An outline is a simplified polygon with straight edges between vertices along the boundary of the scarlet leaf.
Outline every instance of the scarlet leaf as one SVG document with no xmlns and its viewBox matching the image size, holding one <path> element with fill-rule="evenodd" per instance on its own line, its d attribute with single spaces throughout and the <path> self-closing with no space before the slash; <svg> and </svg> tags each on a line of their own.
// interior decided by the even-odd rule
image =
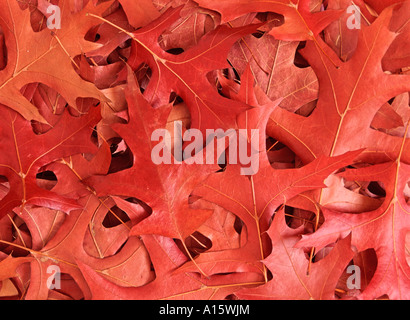
<svg viewBox="0 0 410 320">
<path fill-rule="evenodd" d="M 7 178 L 11 188 L 8 193 L 0 202 L 1 216 L 5 215 L 15 207 L 31 204 L 62 210 L 66 212 L 78 207 L 75 200 L 64 197 L 39 187 L 36 182 L 36 175 L 42 167 L 61 158 L 83 152 L 94 152 L 95 148 L 90 139 L 92 129 L 100 118 L 100 108 L 95 108 L 83 117 L 73 118 L 66 111 L 54 128 L 43 135 L 35 135 L 29 122 L 12 110 L 2 106 L 1 111 L 3 116 L 0 120 L 2 137 L 0 164 L 0 174 Z M 38 147 L 33 149 L 33 145 Z"/>
<path fill-rule="evenodd" d="M 409 229 L 409 218 L 410 208 L 404 197 L 404 190 L 409 180 L 409 166 L 401 161 L 401 152 L 396 161 L 348 171 L 340 175 L 347 179 L 361 179 L 367 181 L 382 181 L 386 192 L 386 196 L 382 205 L 375 210 L 356 214 L 345 214 L 328 210 L 324 210 L 325 222 L 319 230 L 310 236 L 305 236 L 298 244 L 299 246 L 308 245 L 313 245 L 319 248 L 351 232 L 352 236 L 352 243 L 360 252 L 370 248 L 376 250 L 377 260 L 377 266 L 376 271 L 369 285 L 360 296 L 365 299 L 376 298 L 387 293 L 391 299 L 408 299 L 409 285 L 408 276 L 410 269 L 406 261 L 405 244 L 406 235 Z M 378 233 L 377 237 L 369 236 Z"/>
<path fill-rule="evenodd" d="M 325 300 L 334 299 L 334 294 L 337 282 L 348 263 L 355 253 L 351 250 L 349 237 L 339 241 L 328 256 L 313 265 L 311 271 L 308 272 L 309 261 L 302 249 L 293 247 L 298 242 L 300 231 L 296 229 L 291 229 L 286 225 L 283 210 L 276 214 L 268 233 L 272 241 L 273 252 L 262 262 L 268 267 L 272 274 L 272 279 L 264 285 L 256 288 L 244 289 L 237 294 L 240 298 L 247 299 L 293 299 L 297 300 L 304 299 L 323 299 Z M 284 281 L 283 275 L 286 275 L 286 281 Z"/>
<path fill-rule="evenodd" d="M 294 61 L 295 52 L 299 42 L 288 42 L 274 39 L 271 35 L 265 35 L 258 39 L 252 36 L 246 36 L 233 47 L 228 57 L 234 68 L 242 75 L 249 62 L 252 73 L 257 85 L 262 89 L 271 100 L 282 99 L 280 106 L 287 110 L 294 112 L 304 105 L 316 99 L 318 95 L 318 82 L 316 76 L 311 68 L 299 68 L 295 66 Z M 252 51 L 251 47 L 257 49 Z"/>
<path fill-rule="evenodd" d="M 189 50 L 177 56 L 172 55 L 163 51 L 157 41 L 163 30 L 178 19 L 180 9 L 170 10 L 161 17 L 161 23 L 154 22 L 146 27 L 135 32 L 131 35 L 133 40 L 133 51 L 130 58 L 132 66 L 136 67 L 142 63 L 147 63 L 153 71 L 149 84 L 144 94 L 147 100 L 156 107 L 169 102 L 170 91 L 174 91 L 187 103 L 191 116 L 191 126 L 200 130 L 221 128 L 226 129 L 235 128 L 235 123 L 231 114 L 238 114 L 248 108 L 245 104 L 237 103 L 220 96 L 206 78 L 207 73 L 220 68 L 228 67 L 226 56 L 232 45 L 241 37 L 256 30 L 258 25 L 250 25 L 233 29 L 226 26 L 221 26 L 205 35 L 197 45 Z M 192 77 L 189 71 L 194 68 L 200 76 Z"/>
<path fill-rule="evenodd" d="M 391 18 L 392 8 L 384 11 L 372 25 L 361 29 L 359 44 L 354 55 L 349 61 L 342 63 L 338 62 L 341 67 L 335 67 L 331 62 L 338 58 L 329 49 L 329 55 L 325 56 L 314 44 L 308 43 L 303 52 L 307 57 L 318 77 L 320 86 L 318 103 L 316 108 L 310 116 L 304 117 L 288 112 L 282 109 L 276 109 L 271 118 L 271 122 L 268 126 L 268 134 L 289 145 L 305 161 L 310 161 L 322 153 L 329 156 L 342 154 L 348 151 L 363 148 L 368 149 L 362 155 L 361 159 L 365 161 L 378 162 L 384 161 L 397 157 L 402 142 L 400 137 L 393 137 L 371 129 L 370 124 L 375 114 L 386 101 L 410 89 L 410 77 L 402 75 L 391 75 L 384 73 L 381 67 L 381 60 L 389 46 L 396 37 L 387 27 Z M 406 139 L 402 157 L 405 162 L 409 160 L 409 147 Z M 328 133 L 324 135 L 320 133 L 324 131 Z M 368 91 L 369 86 L 374 89 Z"/>
<path fill-rule="evenodd" d="M 293 0 L 281 0 L 269 2 L 258 0 L 256 1 L 242 0 L 218 1 L 212 0 L 194 0 L 204 7 L 215 10 L 221 13 L 222 17 L 222 22 L 227 22 L 243 15 L 249 12 L 272 11 L 284 15 L 285 19 L 285 23 L 281 26 L 270 31 L 271 35 L 278 39 L 288 41 L 296 41 L 311 40 L 331 22 L 339 17 L 341 12 L 329 10 L 328 11 L 312 13 L 309 6 L 310 0 L 304 0 L 299 1 Z"/>
<path fill-rule="evenodd" d="M 68 102 L 71 106 L 76 107 L 76 98 L 85 96 L 92 97 L 105 101 L 104 95 L 91 83 L 87 83 L 80 78 L 72 67 L 72 59 L 83 52 L 95 48 L 95 44 L 84 40 L 84 36 L 94 23 L 88 19 L 79 19 L 85 15 L 85 11 L 90 11 L 100 15 L 108 6 L 103 4 L 95 8 L 90 1 L 86 9 L 77 13 L 71 13 L 69 7 L 69 1 L 62 1 L 63 6 L 61 10 L 62 14 L 61 18 L 63 22 L 61 30 L 52 31 L 45 29 L 37 33 L 32 30 L 30 23 L 30 10 L 21 10 L 17 1 L 5 1 L 0 4 L 0 10 L 2 14 L 1 24 L 6 39 L 7 55 L 7 65 L 0 75 L 0 103 L 4 104 L 20 113 L 28 120 L 37 120 L 41 122 L 46 122 L 35 107 L 26 100 L 20 92 L 21 88 L 28 83 L 36 81 L 45 84 L 59 92 Z M 49 4 L 44 1 L 39 1 L 46 11 Z"/>
<path fill-rule="evenodd" d="M 224 251 L 205 253 L 195 260 L 195 265 L 199 265 L 205 273 L 217 273 L 223 270 L 237 271 L 244 270 L 255 272 L 261 271 L 266 279 L 266 269 L 258 262 L 265 258 L 268 249 L 267 240 L 264 235 L 269 226 L 269 222 L 274 212 L 279 206 L 303 191 L 320 188 L 325 186 L 323 182 L 326 177 L 334 171 L 348 164 L 357 156 L 358 151 L 331 159 L 321 158 L 302 168 L 285 170 L 277 170 L 273 169 L 267 159 L 264 147 L 261 145 L 259 169 L 255 175 L 250 176 L 240 175 L 240 166 L 230 166 L 222 173 L 213 174 L 196 188 L 194 194 L 216 204 L 237 215 L 245 223 L 247 235 L 247 243 L 240 248 L 231 250 L 227 252 Z M 266 124 L 269 114 L 266 109 L 271 110 L 272 106 L 254 108 L 242 115 L 238 123 L 247 124 L 247 130 L 259 128 L 259 132 L 264 132 L 263 128 Z M 190 270 L 183 267 L 181 270 Z M 261 137 L 259 141 L 265 141 Z M 263 138 L 264 133 L 260 133 Z"/>
<path fill-rule="evenodd" d="M 273 1 L 251 0 L 120 0 L 116 1 L 50 0 L 24 1 L 0 0 L 0 299 L 77 299 L 209 299 L 408 299 L 410 290 L 410 147 L 410 117 L 409 0 L 279 0 Z M 225 309 L 224 313 L 244 313 L 250 309 Z"/>
<path fill-rule="evenodd" d="M 128 78 L 129 87 L 127 91 L 128 110 L 130 118 L 128 124 L 118 124 L 113 127 L 126 142 L 133 153 L 133 164 L 131 168 L 106 176 L 89 178 L 89 182 L 100 196 L 109 194 L 122 196 L 135 197 L 147 203 L 152 209 L 152 215 L 131 229 L 131 234 L 155 234 L 178 238 L 183 240 L 198 228 L 211 214 L 211 210 L 193 210 L 189 208 L 188 198 L 194 186 L 211 172 L 218 170 L 216 165 L 187 164 L 184 162 L 176 165 L 166 164 L 155 164 L 151 158 L 151 154 L 154 143 L 151 139 L 152 133 L 157 129 L 164 129 L 169 111 L 169 107 L 155 109 L 151 107 L 140 92 L 131 73 Z M 145 119 L 155 119 L 155 122 L 146 122 Z M 134 139 L 135 134 L 139 137 L 138 141 Z M 172 161 L 176 161 L 171 154 Z M 144 170 L 139 169 L 143 166 Z"/>
<path fill-rule="evenodd" d="M 91 290 L 92 298 L 97 300 L 104 299 L 128 300 L 153 299 L 172 299 L 176 300 L 183 299 L 221 299 L 236 291 L 242 287 L 260 283 L 260 276 L 252 273 L 246 274 L 235 274 L 216 276 L 209 279 L 200 278 L 196 273 L 172 273 L 176 268 L 186 261 L 186 258 L 172 240 L 159 236 L 144 236 L 143 238 L 149 250 L 154 253 L 152 260 L 154 267 L 158 270 L 156 279 L 148 285 L 137 288 L 126 288 L 116 285 L 95 273 L 91 268 L 83 264 L 79 264 L 83 273 Z"/>
</svg>

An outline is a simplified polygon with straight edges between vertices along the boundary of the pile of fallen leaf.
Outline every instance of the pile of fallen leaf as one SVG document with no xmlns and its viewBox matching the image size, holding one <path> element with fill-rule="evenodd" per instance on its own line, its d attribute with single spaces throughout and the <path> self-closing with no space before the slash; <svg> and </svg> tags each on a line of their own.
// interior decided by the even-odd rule
<svg viewBox="0 0 410 320">
<path fill-rule="evenodd" d="M 410 1 L 386 0 L 250 0 L 109 0 L 1 0 L 0 13 L 0 298 L 5 299 L 410 299 L 410 107 Z M 184 129 L 234 129 L 259 130 L 259 169 L 255 175 L 241 175 L 241 164 L 190 164 L 186 162 L 156 165 L 151 158 L 153 132 L 164 127 L 172 132 L 176 121 L 181 121 Z M 61 29 L 48 27 L 52 4 L 60 8 Z M 352 29 L 352 8 L 361 11 Z M 173 134 L 173 141 L 183 138 Z"/>
</svg>

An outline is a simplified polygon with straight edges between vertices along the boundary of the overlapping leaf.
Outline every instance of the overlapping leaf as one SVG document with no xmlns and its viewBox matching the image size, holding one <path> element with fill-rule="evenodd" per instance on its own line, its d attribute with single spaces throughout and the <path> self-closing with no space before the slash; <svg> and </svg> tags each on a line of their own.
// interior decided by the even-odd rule
<svg viewBox="0 0 410 320">
<path fill-rule="evenodd" d="M 410 238 L 409 58 L 408 51 L 410 1 L 344 0 L 293 0 L 261 1 L 233 0 L 79 1 L 75 0 L 29 1 L 8 0 L 0 2 L 0 299 L 262 299 L 408 299 L 410 290 L 409 248 Z M 177 145 L 188 147 L 182 133 L 190 129 L 232 129 L 239 141 L 245 141 L 252 171 L 235 157 L 242 147 L 230 138 L 224 153 L 213 158 L 226 159 L 224 164 L 199 164 L 213 140 L 199 139 L 202 154 L 179 156 Z M 50 8 L 61 9 L 61 28 L 49 29 Z M 170 130 L 171 142 L 156 139 L 156 133 Z M 354 289 L 349 274 L 352 266 L 357 270 Z M 358 29 L 350 27 L 353 17 L 361 22 Z M 172 129 L 182 121 L 181 133 Z M 351 9 L 360 10 L 360 20 Z"/>
<path fill-rule="evenodd" d="M 36 135 L 33 131 L 31 124 L 14 111 L 1 105 L 2 116 L 1 121 L 1 142 L 0 174 L 8 180 L 10 190 L 0 202 L 1 217 L 19 205 L 23 209 L 26 204 L 33 204 L 61 210 L 67 212 L 78 207 L 74 199 L 70 199 L 40 187 L 37 185 L 36 176 L 45 165 L 65 157 L 81 153 L 91 153 L 97 150 L 91 139 L 92 129 L 100 119 L 100 108 L 91 109 L 88 114 L 78 118 L 73 117 L 66 111 L 58 123 L 53 129 L 42 135 Z"/>
<path fill-rule="evenodd" d="M 37 120 L 41 122 L 46 122 L 34 106 L 27 101 L 20 91 L 24 85 L 33 82 L 40 82 L 52 88 L 61 94 L 71 106 L 76 107 L 76 97 L 92 97 L 102 101 L 106 101 L 104 95 L 91 83 L 83 81 L 78 75 L 73 67 L 73 57 L 96 48 L 97 44 L 84 40 L 86 32 L 96 23 L 88 19 L 82 19 L 87 11 L 102 14 L 107 8 L 107 4 L 94 7 L 91 1 L 80 13 L 70 13 L 69 1 L 62 1 L 61 12 L 61 18 L 62 24 L 61 29 L 50 30 L 46 28 L 39 32 L 34 32 L 30 23 L 30 10 L 21 10 L 17 1 L 11 0 L 1 2 L 0 7 L 2 14 L 1 25 L 5 38 L 5 49 L 7 53 L 7 65 L 0 75 L 0 103 L 4 104 L 20 113 L 28 120 Z M 39 6 L 45 13 L 50 4 L 45 1 L 40 1 Z"/>
<path fill-rule="evenodd" d="M 270 31 L 271 35 L 278 39 L 288 41 L 294 41 L 313 40 L 317 34 L 325 28 L 329 23 L 338 18 L 341 12 L 331 10 L 311 13 L 310 0 L 281 0 L 268 2 L 260 0 L 255 1 L 243 0 L 219 1 L 212 0 L 210 1 L 198 0 L 197 3 L 204 7 L 215 10 L 221 13 L 222 17 L 222 22 L 228 22 L 249 12 L 259 12 L 272 11 L 284 15 L 285 19 L 285 23 L 281 26 Z M 321 4 L 318 1 L 316 7 Z"/>
<path fill-rule="evenodd" d="M 319 81 L 319 99 L 316 108 L 310 116 L 304 117 L 277 108 L 271 117 L 271 122 L 268 126 L 268 134 L 285 143 L 301 157 L 303 161 L 310 161 L 320 155 L 332 156 L 342 154 L 348 151 L 366 148 L 362 156 L 362 161 L 375 162 L 387 161 L 397 157 L 403 140 L 399 137 L 393 137 L 371 129 L 370 125 L 376 113 L 384 103 L 398 95 L 410 90 L 410 77 L 403 75 L 393 75 L 382 72 L 381 61 L 389 46 L 397 36 L 388 29 L 392 13 L 392 7 L 385 10 L 371 26 L 362 28 L 357 49 L 349 61 L 342 63 L 332 51 L 328 50 L 329 54 L 325 56 L 314 43 L 309 42 L 303 52 L 317 74 Z M 409 161 L 409 140 L 405 140 L 402 158 L 405 162 Z"/>
</svg>

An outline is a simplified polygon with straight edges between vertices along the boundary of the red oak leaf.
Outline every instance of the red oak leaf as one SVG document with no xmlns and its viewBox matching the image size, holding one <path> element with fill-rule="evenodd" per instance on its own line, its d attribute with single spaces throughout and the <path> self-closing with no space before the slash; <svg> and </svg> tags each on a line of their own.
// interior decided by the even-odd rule
<svg viewBox="0 0 410 320">
<path fill-rule="evenodd" d="M 302 249 L 294 247 L 300 238 L 300 230 L 290 228 L 286 225 L 284 212 L 281 209 L 275 216 L 273 222 L 268 231 L 272 244 L 272 253 L 262 261 L 268 267 L 272 274 L 272 279 L 265 284 L 256 288 L 244 289 L 237 293 L 238 297 L 244 299 L 283 299 L 288 300 L 315 299 L 326 300 L 335 299 L 335 291 L 339 278 L 347 265 L 354 255 L 354 253 L 351 249 L 349 237 L 339 241 L 336 246 L 332 249 L 329 255 L 314 264 L 308 273 L 309 260 Z"/>
<path fill-rule="evenodd" d="M 235 271 L 262 272 L 266 281 L 266 269 L 260 262 L 266 255 L 269 248 L 265 233 L 269 226 L 269 221 L 277 208 L 298 194 L 304 191 L 325 187 L 323 181 L 334 171 L 349 164 L 361 151 L 351 153 L 334 158 L 320 158 L 306 166 L 298 169 L 276 170 L 271 167 L 266 154 L 264 129 L 270 113 L 265 110 L 272 110 L 272 105 L 255 108 L 242 114 L 238 120 L 239 127 L 244 126 L 248 132 L 248 137 L 251 137 L 251 129 L 259 129 L 259 167 L 257 173 L 250 176 L 242 175 L 240 166 L 229 165 L 224 172 L 213 174 L 195 188 L 194 195 L 216 204 L 233 213 L 241 219 L 246 227 L 247 237 L 246 243 L 242 246 L 229 251 L 205 252 L 195 259 L 195 266 L 199 266 L 207 274 L 219 273 L 223 270 Z M 180 269 L 181 272 L 189 270 L 194 266 L 188 265 Z"/>
<path fill-rule="evenodd" d="M 235 122 L 232 114 L 236 115 L 249 108 L 244 104 L 227 99 L 218 94 L 215 88 L 208 80 L 206 76 L 211 71 L 229 66 L 226 60 L 226 56 L 231 47 L 239 38 L 256 30 L 259 25 L 249 25 L 237 28 L 230 28 L 226 26 L 220 26 L 202 37 L 198 44 L 180 55 L 173 55 L 166 52 L 162 49 L 158 42 L 160 35 L 179 18 L 181 8 L 169 10 L 158 19 L 145 27 L 131 33 L 124 30 L 132 39 L 132 51 L 128 62 L 135 70 L 144 63 L 149 65 L 152 70 L 149 84 L 143 93 L 146 98 L 155 108 L 161 106 L 169 102 L 171 92 L 175 92 L 187 103 L 191 116 L 191 127 L 201 129 L 205 134 L 205 129 L 226 129 L 235 128 Z M 192 77 L 190 71 L 195 69 L 199 76 Z"/>
<path fill-rule="evenodd" d="M 1 139 L 0 174 L 7 178 L 11 188 L 8 193 L 0 202 L 0 216 L 4 216 L 14 208 L 21 205 L 23 209 L 26 204 L 33 204 L 67 212 L 78 207 L 75 200 L 61 196 L 38 186 L 36 180 L 36 176 L 44 166 L 68 156 L 84 152 L 93 153 L 96 149 L 90 138 L 93 127 L 100 119 L 100 108 L 94 108 L 85 116 L 74 118 L 66 111 L 53 129 L 41 135 L 35 135 L 30 123 L 14 111 L 1 105 Z"/>
<path fill-rule="evenodd" d="M 150 271 L 150 261 L 143 243 L 135 237 L 129 238 L 124 244 L 124 239 L 119 238 L 123 246 L 121 250 L 107 257 L 99 258 L 88 255 L 85 248 L 87 244 L 84 239 L 95 214 L 101 208 L 103 201 L 92 195 L 88 195 L 80 200 L 84 208 L 72 211 L 63 222 L 55 235 L 41 250 L 25 249 L 30 253 L 31 269 L 31 283 L 26 294 L 26 299 L 47 299 L 51 293 L 47 280 L 50 276 L 49 266 L 57 266 L 62 274 L 67 274 L 73 279 L 85 298 L 90 298 L 90 293 L 78 266 L 79 261 L 87 261 L 88 266 L 97 272 L 105 274 L 115 283 L 127 286 L 136 286 L 144 284 L 152 280 L 153 275 Z M 97 237 L 94 242 L 97 247 L 104 246 L 103 241 Z M 21 260 L 21 264 L 27 260 Z M 20 261 L 16 261 L 15 266 Z M 136 268 L 140 272 L 135 272 Z"/>
<path fill-rule="evenodd" d="M 334 11 L 330 10 L 312 13 L 309 5 L 311 0 L 281 0 L 269 2 L 261 0 L 252 1 L 248 0 L 232 0 L 228 1 L 202 0 L 195 0 L 200 6 L 220 12 L 222 16 L 222 22 L 228 22 L 249 12 L 264 12 L 269 11 L 278 13 L 284 15 L 285 19 L 285 23 L 281 26 L 271 30 L 269 33 L 277 39 L 288 41 L 295 41 L 312 40 L 330 23 L 339 17 L 341 11 Z"/>
<path fill-rule="evenodd" d="M 76 99 L 80 97 L 92 97 L 102 101 L 107 100 L 102 93 L 97 90 L 94 84 L 83 81 L 76 73 L 72 65 L 73 58 L 83 52 L 95 49 L 97 45 L 84 39 L 85 33 L 96 23 L 91 19 L 80 19 L 85 16 L 85 11 L 101 14 L 107 7 L 107 3 L 96 7 L 90 2 L 83 11 L 76 13 L 71 13 L 69 7 L 69 1 L 62 1 L 61 13 L 62 29 L 44 29 L 39 32 L 34 32 L 31 27 L 29 10 L 21 10 L 17 1 L 2 1 L 0 5 L 2 16 L 0 23 L 6 39 L 7 64 L 0 74 L 0 102 L 21 113 L 26 119 L 31 120 L 45 121 L 38 111 L 19 91 L 24 85 L 34 82 L 40 82 L 52 88 L 63 96 L 71 106 L 76 107 Z M 50 3 L 44 1 L 39 1 L 39 5 L 45 13 Z"/>
<path fill-rule="evenodd" d="M 120 0 L 116 1 L 78 0 L 1 0 L 0 5 L 0 299 L 86 300 L 91 299 L 227 299 L 410 299 L 410 146 L 410 115 L 409 0 L 225 0 Z"/>
<path fill-rule="evenodd" d="M 403 140 L 399 137 L 390 136 L 370 128 L 372 120 L 376 113 L 384 103 L 398 95 L 410 90 L 410 77 L 403 75 L 392 75 L 384 73 L 381 67 L 381 61 L 386 51 L 397 35 L 388 30 L 392 12 L 392 8 L 384 11 L 370 27 L 363 26 L 360 32 L 359 43 L 355 53 L 349 61 L 341 63 L 332 51 L 328 50 L 329 54 L 325 55 L 310 41 L 303 52 L 319 78 L 319 98 L 316 109 L 307 117 L 303 117 L 278 108 L 273 113 L 267 130 L 268 134 L 289 146 L 304 162 L 308 162 L 320 155 L 332 156 L 363 148 L 367 149 L 359 158 L 364 161 L 380 162 L 396 158 Z M 410 149 L 406 140 L 402 158 L 406 162 L 410 160 Z M 335 67 L 332 61 L 338 61 L 339 67 Z"/>
<path fill-rule="evenodd" d="M 289 42 L 278 40 L 269 35 L 265 35 L 258 39 L 251 35 L 245 37 L 234 45 L 228 57 L 233 67 L 242 75 L 249 63 L 250 68 L 257 85 L 272 100 L 282 99 L 280 106 L 287 110 L 294 112 L 304 105 L 316 99 L 318 95 L 318 83 L 316 75 L 310 67 L 306 68 L 299 68 L 295 66 L 294 61 L 295 52 L 299 42 Z"/>
<path fill-rule="evenodd" d="M 210 173 L 216 171 L 219 167 L 215 165 L 188 164 L 184 162 L 177 164 L 155 164 L 151 156 L 152 150 L 156 142 L 151 140 L 153 132 L 158 129 L 164 130 L 170 107 L 166 107 L 154 109 L 145 99 L 141 93 L 132 74 L 130 72 L 126 94 L 128 104 L 129 122 L 125 124 L 117 124 L 112 127 L 124 140 L 133 153 L 133 164 L 131 168 L 115 173 L 99 177 L 95 176 L 90 178 L 88 182 L 100 196 L 108 194 L 138 198 L 147 204 L 152 208 L 152 215 L 132 228 L 131 234 L 158 234 L 183 240 L 198 228 L 211 214 L 211 210 L 194 210 L 189 207 L 188 198 L 196 184 L 202 180 Z M 170 153 L 169 158 L 172 162 L 176 161 Z M 165 148 L 164 153 L 169 152 Z"/>
<path fill-rule="evenodd" d="M 314 234 L 303 237 L 297 246 L 308 246 L 312 245 L 320 248 L 351 232 L 352 236 L 352 243 L 360 252 L 370 248 L 375 250 L 377 257 L 377 266 L 374 276 L 369 284 L 359 297 L 366 299 L 373 299 L 386 294 L 392 299 L 409 299 L 410 285 L 409 279 L 410 268 L 406 260 L 405 246 L 406 236 L 410 229 L 410 208 L 404 196 L 404 190 L 410 178 L 410 167 L 401 161 L 402 151 L 395 162 L 389 162 L 373 166 L 349 170 L 339 175 L 349 180 L 356 179 L 367 181 L 379 181 L 383 184 L 386 194 L 385 198 L 381 206 L 373 211 L 350 214 L 324 209 L 325 222 Z M 403 152 L 404 143 L 401 148 Z"/>
<path fill-rule="evenodd" d="M 173 273 L 177 268 L 187 260 L 185 256 L 171 239 L 160 236 L 145 235 L 143 240 L 151 255 L 151 259 L 155 269 L 157 278 L 152 282 L 144 286 L 137 288 L 127 288 L 117 285 L 105 278 L 99 275 L 85 264 L 80 263 L 80 267 L 91 290 L 92 298 L 98 300 L 102 299 L 119 300 L 140 300 L 165 299 L 169 300 L 192 299 L 198 300 L 213 299 L 217 300 L 222 299 L 243 287 L 249 286 L 261 283 L 261 276 L 253 273 L 243 274 L 218 275 L 210 278 L 201 278 L 197 273 Z"/>
</svg>

